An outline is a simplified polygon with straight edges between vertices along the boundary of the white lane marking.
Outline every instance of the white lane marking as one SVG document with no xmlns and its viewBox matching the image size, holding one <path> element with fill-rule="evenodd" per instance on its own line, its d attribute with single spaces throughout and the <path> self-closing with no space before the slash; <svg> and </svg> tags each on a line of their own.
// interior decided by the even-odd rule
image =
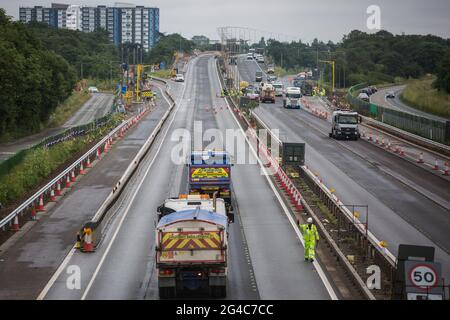
<svg viewBox="0 0 450 320">
<path fill-rule="evenodd" d="M 73 255 L 76 251 L 75 245 L 74 245 L 69 253 L 58 268 L 44 288 L 41 292 L 36 299 L 37 300 L 43 300 L 47 294 L 48 292 L 59 277 L 62 272 L 66 267 L 68 263 L 71 259 Z"/>
<path fill-rule="evenodd" d="M 187 86 L 184 84 L 182 95 L 181 95 L 178 103 L 177 103 L 175 112 L 166 130 L 155 154 L 152 160 L 146 170 L 142 178 L 134 192 L 127 206 L 124 211 L 117 227 L 105 251 L 86 288 L 80 300 L 85 300 L 100 270 L 115 240 L 119 232 L 124 221 L 128 214 L 131 207 L 134 203 L 134 201 L 142 186 L 145 181 L 148 174 L 158 156 L 159 153 L 163 145 L 170 128 L 175 120 L 177 112 L 181 107 L 180 103 L 183 98 Z"/>
<path fill-rule="evenodd" d="M 301 242 L 304 247 L 304 241 L 301 233 L 290 213 L 288 209 L 282 199 L 278 191 L 272 182 L 269 177 L 266 169 L 262 163 L 253 147 L 246 136 L 244 131 L 233 112 L 226 98 L 225 97 L 225 101 L 231 114 L 238 126 L 241 132 L 248 144 L 263 171 L 266 178 L 270 186 L 281 206 L 284 212 L 291 224 L 294 230 Z M 313 264 L 326 289 L 332 300 L 339 300 L 331 284 L 316 259 Z M 223 88 L 218 73 L 217 68 L 215 68 L 219 84 L 221 91 Z"/>
<path fill-rule="evenodd" d="M 48 293 L 48 292 L 60 276 L 63 270 L 64 270 L 74 254 L 76 252 L 75 245 L 74 245 L 71 250 L 68 254 L 63 261 L 44 288 L 36 299 L 37 300 L 43 300 Z M 167 97 L 163 94 L 162 89 L 158 86 L 157 86 L 161 93 L 164 98 L 169 105 L 171 104 Z M 184 86 L 183 92 L 177 104 L 178 105 L 182 98 L 184 94 L 184 91 L 186 86 Z M 171 124 L 173 122 L 173 118 L 172 120 Z M 177 108 L 176 112 L 179 109 Z"/>
</svg>

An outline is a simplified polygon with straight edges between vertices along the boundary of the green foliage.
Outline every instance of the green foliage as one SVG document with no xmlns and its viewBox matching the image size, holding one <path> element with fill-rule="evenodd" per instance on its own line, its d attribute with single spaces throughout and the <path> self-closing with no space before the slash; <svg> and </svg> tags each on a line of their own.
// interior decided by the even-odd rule
<svg viewBox="0 0 450 320">
<path fill-rule="evenodd" d="M 39 147 L 29 149 L 22 151 L 19 157 L 15 157 L 15 161 L 7 166 L 7 173 L 4 169 L 6 162 L 0 165 L 0 202 L 4 205 L 9 205 L 23 197 L 29 192 L 40 185 L 53 174 L 56 169 L 63 164 L 74 157 L 78 153 L 85 150 L 91 143 L 98 140 L 119 123 L 121 120 L 121 115 L 115 115 L 108 125 L 97 129 L 87 135 L 78 137 L 74 139 L 60 143 L 50 148 Z"/>
<path fill-rule="evenodd" d="M 438 66 L 437 78 L 433 85 L 434 85 L 434 87 L 447 93 L 450 93 L 450 50 L 447 50 L 445 57 L 442 60 Z"/>
<path fill-rule="evenodd" d="M 164 61 L 167 67 L 173 61 L 174 53 L 177 51 L 181 51 L 187 53 L 191 53 L 194 47 L 194 43 L 178 34 L 172 34 L 168 35 L 160 34 L 159 40 L 155 47 L 146 54 L 144 58 L 145 63 L 150 64 L 158 64 Z"/>
<path fill-rule="evenodd" d="M 72 67 L 60 56 L 46 49 L 44 45 L 34 36 L 27 26 L 17 22 L 11 22 L 5 14 L 4 10 L 0 9 L 0 122 L 0 138 L 6 134 L 11 137 L 33 133 L 38 131 L 42 123 L 47 121 L 50 114 L 54 111 L 58 104 L 63 101 L 71 94 L 75 79 L 75 73 Z"/>
<path fill-rule="evenodd" d="M 433 87 L 434 77 L 426 77 L 419 80 L 410 81 L 400 97 L 405 103 L 420 110 L 440 116 L 450 118 L 450 94 L 443 90 L 438 90 Z"/>
<path fill-rule="evenodd" d="M 337 87 L 347 87 L 361 82 L 365 82 L 373 84 L 395 82 L 395 78 L 417 78 L 429 73 L 442 75 L 437 80 L 438 87 L 444 89 L 449 82 L 449 73 L 450 59 L 446 64 L 443 57 L 448 55 L 450 47 L 450 41 L 436 36 L 428 35 L 424 36 L 418 35 L 394 35 L 386 31 L 380 31 L 374 34 L 370 34 L 355 30 L 344 37 L 340 43 L 335 44 L 330 41 L 326 44 L 315 39 L 310 45 L 301 42 L 281 43 L 272 39 L 268 40 L 266 49 L 277 65 L 281 65 L 285 69 L 297 70 L 303 68 L 315 69 L 318 63 L 323 73 L 322 77 L 326 83 L 331 81 L 331 69 L 328 64 L 324 64 L 319 60 L 336 60 L 335 74 Z"/>
<path fill-rule="evenodd" d="M 69 64 L 75 68 L 79 79 L 84 78 L 110 79 L 111 65 L 115 66 L 118 62 L 118 49 L 109 39 L 108 31 L 103 30 L 99 30 L 92 32 L 87 32 L 75 31 L 66 29 L 54 28 L 44 23 L 38 23 L 34 22 L 27 25 L 28 28 L 36 38 L 40 40 L 47 49 L 60 55 L 67 60 Z"/>
<path fill-rule="evenodd" d="M 73 91 L 72 95 L 68 98 L 56 108 L 55 112 L 52 113 L 47 124 L 47 127 L 57 127 L 62 125 L 80 108 L 87 102 L 90 97 L 89 93 L 82 91 Z"/>
</svg>

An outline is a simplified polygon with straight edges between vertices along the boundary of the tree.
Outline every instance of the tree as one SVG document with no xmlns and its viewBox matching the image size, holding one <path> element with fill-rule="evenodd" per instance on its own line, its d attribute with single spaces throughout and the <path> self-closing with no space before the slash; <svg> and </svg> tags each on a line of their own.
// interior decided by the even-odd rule
<svg viewBox="0 0 450 320">
<path fill-rule="evenodd" d="M 445 92 L 450 93 L 450 50 L 447 50 L 446 54 L 442 60 L 438 65 L 437 70 L 437 78 L 434 83 L 434 87 L 440 90 L 444 90 Z"/>
</svg>

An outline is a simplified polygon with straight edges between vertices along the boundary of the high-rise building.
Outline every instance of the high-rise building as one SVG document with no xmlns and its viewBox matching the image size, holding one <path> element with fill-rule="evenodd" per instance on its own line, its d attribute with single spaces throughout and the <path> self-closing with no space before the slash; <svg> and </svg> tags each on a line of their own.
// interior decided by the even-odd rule
<svg viewBox="0 0 450 320">
<path fill-rule="evenodd" d="M 134 43 L 141 44 L 145 51 L 153 48 L 158 40 L 159 28 L 159 8 L 139 6 L 122 6 L 110 7 L 102 5 L 95 7 L 72 5 L 52 4 L 52 7 L 46 8 L 40 6 L 36 6 L 32 8 L 26 7 L 20 7 L 20 21 L 26 23 L 33 21 L 44 22 L 54 27 L 61 28 L 67 28 L 73 30 L 80 30 L 84 32 L 91 32 L 96 30 L 103 29 L 109 32 L 110 40 L 117 45 L 124 43 Z"/>
</svg>

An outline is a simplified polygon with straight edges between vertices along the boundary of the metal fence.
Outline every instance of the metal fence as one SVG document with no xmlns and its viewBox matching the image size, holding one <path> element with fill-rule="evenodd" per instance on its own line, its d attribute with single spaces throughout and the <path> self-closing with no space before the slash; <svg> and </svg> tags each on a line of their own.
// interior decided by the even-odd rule
<svg viewBox="0 0 450 320">
<path fill-rule="evenodd" d="M 361 83 L 350 88 L 347 94 L 347 99 L 354 109 L 363 115 L 371 117 L 379 121 L 406 131 L 443 144 L 450 145 L 450 121 L 444 121 L 434 120 L 410 113 L 391 109 L 368 102 L 362 100 L 354 96 L 354 93 L 367 86 L 367 83 Z"/>
</svg>

